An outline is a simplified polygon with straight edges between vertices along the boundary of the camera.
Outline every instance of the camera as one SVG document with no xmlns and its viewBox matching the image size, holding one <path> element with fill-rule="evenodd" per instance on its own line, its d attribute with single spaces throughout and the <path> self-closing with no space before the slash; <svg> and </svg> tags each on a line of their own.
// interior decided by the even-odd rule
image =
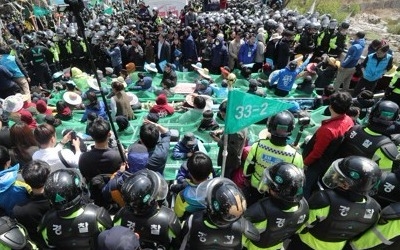
<svg viewBox="0 0 400 250">
<path fill-rule="evenodd" d="M 307 126 L 309 125 L 311 120 L 310 117 L 300 117 L 298 120 L 299 125 L 305 127 L 303 126 Z"/>
<path fill-rule="evenodd" d="M 71 140 L 76 140 L 77 139 L 77 135 L 75 131 L 71 131 L 70 136 L 71 136 Z"/>
</svg>

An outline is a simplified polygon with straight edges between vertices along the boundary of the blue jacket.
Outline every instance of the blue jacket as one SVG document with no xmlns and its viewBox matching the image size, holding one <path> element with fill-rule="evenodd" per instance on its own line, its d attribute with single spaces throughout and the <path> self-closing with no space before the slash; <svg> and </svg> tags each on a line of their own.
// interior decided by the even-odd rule
<svg viewBox="0 0 400 250">
<path fill-rule="evenodd" d="M 192 62 L 197 62 L 198 58 L 197 54 L 197 50 L 196 45 L 192 36 L 193 35 L 189 35 L 186 39 L 183 44 L 183 60 L 185 61 L 192 60 Z"/>
<path fill-rule="evenodd" d="M 115 47 L 109 50 L 106 50 L 107 55 L 110 56 L 112 67 L 114 67 L 122 65 L 122 61 L 121 52 L 119 46 L 115 46 Z"/>
<path fill-rule="evenodd" d="M 12 210 L 15 205 L 23 205 L 29 201 L 29 194 L 31 190 L 27 184 L 23 182 L 17 181 L 19 166 L 19 164 L 14 165 L 14 166 L 0 172 L 0 207 L 8 216 L 12 216 Z"/>
<path fill-rule="evenodd" d="M 7 68 L 12 74 L 13 79 L 14 78 L 17 78 L 24 77 L 24 75 L 18 66 L 16 62 L 16 61 L 15 57 L 9 54 L 2 54 L 0 58 L 0 64 Z"/>
<path fill-rule="evenodd" d="M 346 68 L 352 68 L 356 66 L 362 54 L 363 50 L 365 46 L 365 39 L 359 39 L 354 41 L 353 41 L 352 45 L 349 49 L 341 65 L 341 67 Z"/>
<path fill-rule="evenodd" d="M 364 69 L 363 78 L 364 78 L 369 81 L 375 81 L 379 79 L 380 79 L 387 69 L 388 65 L 391 64 L 392 57 L 390 54 L 386 54 L 386 56 L 380 60 L 378 62 L 378 59 L 375 52 L 372 54 L 368 55 L 366 64 Z"/>
<path fill-rule="evenodd" d="M 106 120 L 108 120 L 108 117 L 105 110 L 105 106 L 103 101 L 98 101 L 98 107 L 96 106 L 87 105 L 85 108 L 85 112 L 82 117 L 81 120 L 81 122 L 86 122 L 87 120 L 87 118 L 90 113 L 95 113 L 99 116 L 105 119 Z"/>
<path fill-rule="evenodd" d="M 0 66 L 0 90 L 6 90 L 10 88 L 15 84 L 12 79 L 12 73 L 5 67 L 1 65 Z"/>
<path fill-rule="evenodd" d="M 256 54 L 257 44 L 249 45 L 247 41 L 245 44 L 241 45 L 240 49 L 239 50 L 238 59 L 239 63 L 247 64 L 254 63 L 255 56 Z"/>
<path fill-rule="evenodd" d="M 197 143 L 192 147 L 188 148 L 182 141 L 179 141 L 174 147 L 172 154 L 172 158 L 176 160 L 188 159 L 187 154 L 190 152 L 194 152 L 199 151 L 199 147 L 198 147 Z"/>
<path fill-rule="evenodd" d="M 213 47 L 211 51 L 211 66 L 216 67 L 227 66 L 228 64 L 228 50 L 226 46 L 224 44 L 223 38 L 218 37 L 217 39 L 219 39 L 220 43 L 219 45 Z"/>
<path fill-rule="evenodd" d="M 147 76 L 142 79 L 139 79 L 132 87 L 132 83 L 129 87 L 128 85 L 128 89 L 135 90 L 150 90 L 152 86 L 152 78 Z"/>
<path fill-rule="evenodd" d="M 287 65 L 284 69 L 279 70 L 279 73 L 273 76 L 271 79 L 270 83 L 272 84 L 278 81 L 276 87 L 277 89 L 285 91 L 290 92 L 292 88 L 298 74 L 302 72 L 309 62 L 309 57 L 307 60 L 303 62 L 303 64 L 294 71 L 291 71 Z"/>
</svg>

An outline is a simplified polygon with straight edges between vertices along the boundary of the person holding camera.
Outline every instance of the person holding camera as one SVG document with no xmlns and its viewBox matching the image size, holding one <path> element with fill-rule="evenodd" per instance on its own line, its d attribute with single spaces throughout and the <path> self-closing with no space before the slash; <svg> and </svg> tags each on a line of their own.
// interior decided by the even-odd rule
<svg viewBox="0 0 400 250">
<path fill-rule="evenodd" d="M 32 155 L 32 160 L 41 160 L 47 162 L 50 166 L 52 172 L 59 169 L 68 168 L 78 168 L 78 164 L 80 156 L 81 156 L 80 141 L 78 138 L 72 138 L 73 131 L 71 131 L 65 135 L 59 143 L 57 143 L 57 139 L 55 129 L 53 126 L 46 123 L 38 126 L 34 131 L 34 136 L 39 145 L 40 149 Z M 64 145 L 69 142 L 70 140 L 75 149 L 75 154 L 69 149 L 64 149 Z"/>
</svg>

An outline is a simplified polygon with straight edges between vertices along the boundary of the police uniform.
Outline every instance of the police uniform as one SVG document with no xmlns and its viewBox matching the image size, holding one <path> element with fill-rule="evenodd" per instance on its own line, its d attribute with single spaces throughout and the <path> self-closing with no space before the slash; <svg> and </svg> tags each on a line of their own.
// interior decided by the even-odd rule
<svg viewBox="0 0 400 250">
<path fill-rule="evenodd" d="M 51 51 L 45 47 L 37 45 L 33 47 L 29 49 L 28 49 L 26 57 L 27 61 L 31 63 L 33 69 L 35 74 L 35 80 L 40 84 L 47 84 L 51 81 L 51 77 L 48 62 L 52 62 L 53 60 L 53 55 Z"/>
<path fill-rule="evenodd" d="M 191 215 L 185 224 L 183 230 L 185 232 L 183 241 L 180 249 L 182 250 L 186 249 L 195 250 L 205 250 L 210 249 L 217 250 L 221 249 L 240 250 L 242 249 L 242 235 L 252 239 L 258 239 L 258 233 L 248 220 L 241 218 L 228 226 L 223 228 L 219 228 L 209 222 L 205 211 L 199 211 Z"/>
<path fill-rule="evenodd" d="M 179 220 L 172 210 L 163 206 L 158 209 L 154 207 L 154 211 L 149 213 L 148 215 L 136 215 L 126 207 L 122 208 L 114 217 L 114 225 L 119 225 L 127 227 L 133 230 L 140 235 L 140 240 L 142 248 L 149 248 L 154 249 L 158 246 L 168 249 L 175 242 L 171 242 L 180 236 L 181 226 Z"/>
<path fill-rule="evenodd" d="M 340 153 L 340 157 L 345 157 L 353 155 L 363 156 L 371 159 L 377 163 L 382 171 L 391 171 L 393 167 L 397 167 L 399 164 L 397 157 L 399 153 L 396 146 L 389 137 L 372 131 L 372 130 L 367 127 L 363 127 L 359 125 L 356 125 L 349 130 L 346 134 L 345 138 L 341 146 Z"/>
<path fill-rule="evenodd" d="M 328 250 L 342 249 L 348 241 L 359 235 L 375 224 L 379 217 L 380 206 L 375 200 L 368 196 L 363 196 L 347 191 L 336 190 L 325 190 L 315 193 L 309 200 L 310 211 L 309 220 L 305 229 L 298 235 L 298 239 L 291 243 L 287 249 L 330 249 Z"/>
<path fill-rule="evenodd" d="M 391 82 L 390 82 L 389 86 L 386 90 L 385 96 L 385 100 L 390 100 L 394 102 L 399 105 L 400 105 L 400 67 L 398 67 L 397 70 L 392 78 Z"/>
<path fill-rule="evenodd" d="M 288 206 L 289 205 L 284 206 L 283 203 L 268 197 L 256 203 L 247 209 L 244 215 L 260 232 L 260 241 L 252 241 L 247 238 L 245 244 L 248 250 L 268 249 L 270 250 L 282 248 L 283 242 L 294 234 L 307 222 L 309 209 L 307 201 L 303 198 L 301 199 L 299 203 Z"/>
<path fill-rule="evenodd" d="M 382 175 L 381 180 L 378 187 L 378 191 L 376 195 L 374 197 L 379 203 L 382 207 L 385 207 L 391 204 L 391 203 L 400 202 L 400 183 L 395 173 L 388 172 L 384 172 Z"/>
<path fill-rule="evenodd" d="M 60 217 L 57 210 L 52 210 L 45 214 L 39 227 L 39 231 L 42 233 L 44 239 L 49 246 L 57 249 L 80 250 L 96 249 L 97 236 L 102 231 L 112 227 L 112 222 L 110 216 L 106 210 L 93 204 L 87 204 L 67 217 Z"/>
<path fill-rule="evenodd" d="M 358 238 L 353 240 L 349 244 L 353 250 L 363 249 L 400 249 L 400 203 L 398 202 L 388 206 L 383 209 L 381 213 L 381 217 L 378 223 L 373 227 L 364 233 Z"/>
<path fill-rule="evenodd" d="M 258 188 L 263 173 L 266 168 L 278 163 L 283 162 L 292 163 L 299 168 L 303 168 L 303 160 L 301 155 L 293 147 L 289 145 L 281 146 L 274 145 L 270 140 L 259 140 L 258 142 L 253 144 L 249 153 L 246 159 L 244 167 L 244 175 L 248 177 L 251 176 L 251 186 L 254 188 Z M 254 168 L 251 166 L 254 165 Z M 255 155 L 255 159 L 253 159 Z"/>
</svg>

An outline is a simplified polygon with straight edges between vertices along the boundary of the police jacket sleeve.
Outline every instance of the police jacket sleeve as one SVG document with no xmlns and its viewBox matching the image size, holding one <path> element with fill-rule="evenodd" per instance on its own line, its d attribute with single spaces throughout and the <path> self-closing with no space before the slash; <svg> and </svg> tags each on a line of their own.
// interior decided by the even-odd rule
<svg viewBox="0 0 400 250">
<path fill-rule="evenodd" d="M 254 226 L 251 222 L 246 219 L 242 217 L 240 220 L 242 228 L 243 236 L 244 236 L 252 241 L 259 241 L 260 239 L 260 234 L 259 232 Z"/>
<path fill-rule="evenodd" d="M 99 223 L 106 229 L 111 229 L 109 228 L 113 227 L 113 222 L 110 215 L 106 209 L 102 207 L 100 207 L 97 211 L 97 219 L 98 223 Z"/>
<path fill-rule="evenodd" d="M 312 228 L 316 224 L 322 221 L 326 218 L 329 213 L 329 211 L 330 201 L 328 195 L 323 190 L 317 192 L 312 195 L 308 201 L 310 211 L 309 214 L 309 219 L 307 223 L 304 225 L 308 228 Z M 301 233 L 305 233 L 304 229 Z"/>
</svg>

